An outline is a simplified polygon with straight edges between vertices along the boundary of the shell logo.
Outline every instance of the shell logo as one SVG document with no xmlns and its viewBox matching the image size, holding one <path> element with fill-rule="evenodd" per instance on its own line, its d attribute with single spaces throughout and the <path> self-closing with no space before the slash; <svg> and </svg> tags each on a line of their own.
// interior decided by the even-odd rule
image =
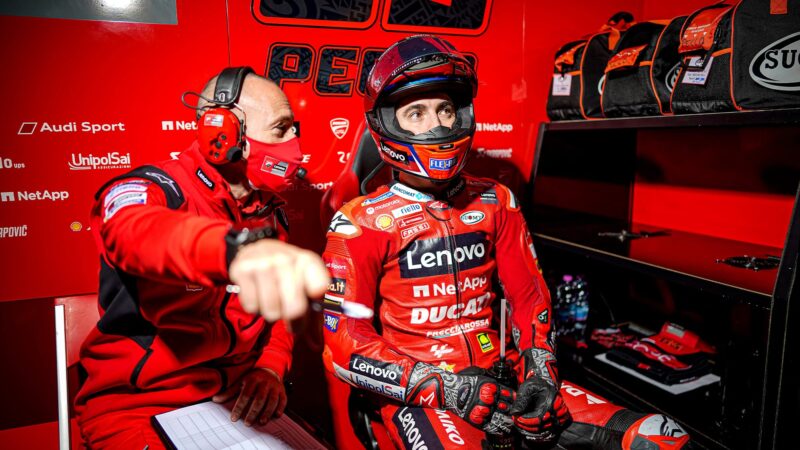
<svg viewBox="0 0 800 450">
<path fill-rule="evenodd" d="M 83 226 L 80 222 L 74 221 L 69 226 L 71 231 L 76 232 L 80 232 L 83 228 Z"/>
<path fill-rule="evenodd" d="M 394 220 L 391 216 L 387 214 L 383 214 L 377 218 L 375 223 L 377 227 L 381 229 L 381 230 L 385 230 L 389 228 L 393 225 Z"/>
</svg>

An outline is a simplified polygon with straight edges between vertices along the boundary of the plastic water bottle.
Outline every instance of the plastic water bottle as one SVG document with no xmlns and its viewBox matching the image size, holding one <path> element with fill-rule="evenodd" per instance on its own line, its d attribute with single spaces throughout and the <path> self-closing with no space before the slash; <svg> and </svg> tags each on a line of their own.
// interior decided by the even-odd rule
<svg viewBox="0 0 800 450">
<path fill-rule="evenodd" d="M 589 292 L 587 282 L 578 276 L 572 283 L 573 288 L 572 293 L 574 300 L 572 304 L 574 324 L 573 327 L 573 333 L 576 340 L 580 342 L 585 340 L 587 323 L 589 311 Z"/>
<path fill-rule="evenodd" d="M 568 274 L 563 276 L 562 281 L 556 288 L 555 302 L 556 322 L 556 334 L 559 336 L 568 336 L 572 337 L 578 341 L 583 341 L 585 337 L 587 320 L 589 311 L 589 295 L 587 282 L 580 277 L 575 277 Z"/>
<path fill-rule="evenodd" d="M 572 287 L 573 275 L 564 275 L 561 283 L 556 288 L 555 310 L 556 314 L 556 335 L 561 336 L 571 334 L 574 329 L 574 314 L 573 307 L 574 299 L 572 293 Z"/>
</svg>

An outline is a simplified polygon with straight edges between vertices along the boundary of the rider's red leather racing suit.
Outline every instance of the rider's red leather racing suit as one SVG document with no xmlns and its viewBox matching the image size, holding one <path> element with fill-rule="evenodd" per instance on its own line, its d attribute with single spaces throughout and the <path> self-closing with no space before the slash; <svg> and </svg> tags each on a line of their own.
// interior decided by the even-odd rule
<svg viewBox="0 0 800 450">
<path fill-rule="evenodd" d="M 328 370 L 352 386 L 380 394 L 396 402 L 383 402 L 381 412 L 393 435 L 409 442 L 407 423 L 416 417 L 400 406 L 409 402 L 409 377 L 416 362 L 425 362 L 455 373 L 469 366 L 489 367 L 499 358 L 500 338 L 496 325 L 494 277 L 498 276 L 510 305 L 511 333 L 518 349 L 539 348 L 553 352 L 550 321 L 552 314 L 549 294 L 539 270 L 532 240 L 514 195 L 506 187 L 491 180 L 462 175 L 461 180 L 439 199 L 397 182 L 349 202 L 336 213 L 328 230 L 328 243 L 323 257 L 334 280 L 325 298 L 325 365 Z M 465 441 L 464 433 L 476 433 L 478 443 L 483 433 L 452 414 L 448 417 L 429 415 L 430 421 L 444 424 L 432 427 L 442 443 L 449 438 L 442 433 L 455 423 Z M 377 320 L 345 316 L 340 311 L 348 309 L 348 303 L 358 303 L 374 310 Z M 518 355 L 512 350 L 509 355 L 514 359 Z"/>
</svg>

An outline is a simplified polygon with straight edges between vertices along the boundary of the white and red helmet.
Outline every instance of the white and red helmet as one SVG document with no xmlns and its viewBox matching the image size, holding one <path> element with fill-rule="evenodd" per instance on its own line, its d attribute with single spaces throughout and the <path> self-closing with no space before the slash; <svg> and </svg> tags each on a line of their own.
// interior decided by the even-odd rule
<svg viewBox="0 0 800 450">
<path fill-rule="evenodd" d="M 378 59 L 370 72 L 366 88 L 365 107 L 367 124 L 384 162 L 401 171 L 434 181 L 447 181 L 457 176 L 464 166 L 475 133 L 475 123 L 472 102 L 477 93 L 477 79 L 472 63 L 448 42 L 438 37 L 430 35 L 417 35 L 399 41 L 386 50 Z M 415 135 L 399 126 L 395 113 L 399 101 L 410 96 L 428 93 L 447 93 L 455 106 L 456 118 L 452 127 L 439 126 L 425 133 Z"/>
</svg>

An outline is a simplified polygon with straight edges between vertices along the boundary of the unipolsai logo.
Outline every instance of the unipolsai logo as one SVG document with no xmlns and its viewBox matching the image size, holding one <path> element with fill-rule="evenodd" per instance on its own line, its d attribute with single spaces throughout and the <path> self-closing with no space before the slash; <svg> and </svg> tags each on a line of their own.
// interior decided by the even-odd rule
<svg viewBox="0 0 800 450">
<path fill-rule="evenodd" d="M 752 60 L 749 69 L 751 78 L 758 84 L 769 89 L 781 91 L 800 91 L 800 31 L 777 40 L 761 50 Z"/>
<path fill-rule="evenodd" d="M 90 153 L 86 157 L 81 153 L 71 155 L 71 160 L 68 164 L 71 170 L 86 170 L 109 169 L 113 169 L 130 168 L 130 153 L 122 155 L 118 152 L 109 152 L 101 156 L 96 156 Z"/>
</svg>

